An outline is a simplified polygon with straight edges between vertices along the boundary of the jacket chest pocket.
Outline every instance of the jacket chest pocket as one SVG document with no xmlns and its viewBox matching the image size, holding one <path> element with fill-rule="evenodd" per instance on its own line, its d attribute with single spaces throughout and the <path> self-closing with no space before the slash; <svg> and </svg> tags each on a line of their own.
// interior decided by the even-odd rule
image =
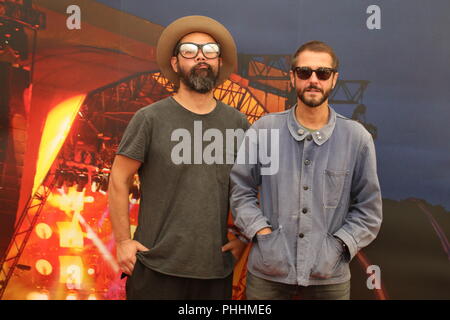
<svg viewBox="0 0 450 320">
<path fill-rule="evenodd" d="M 343 189 L 347 178 L 349 175 L 349 170 L 343 170 L 340 171 L 325 169 L 323 175 L 323 197 L 324 207 L 333 209 L 337 207 L 341 198 Z"/>
</svg>

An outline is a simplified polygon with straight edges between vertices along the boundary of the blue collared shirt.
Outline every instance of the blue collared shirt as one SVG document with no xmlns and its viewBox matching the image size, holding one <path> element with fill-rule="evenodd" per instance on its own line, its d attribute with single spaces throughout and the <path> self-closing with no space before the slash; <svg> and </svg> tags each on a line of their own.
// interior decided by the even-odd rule
<svg viewBox="0 0 450 320">
<path fill-rule="evenodd" d="M 269 114 L 256 121 L 247 133 L 239 151 L 241 157 L 249 153 L 248 140 L 250 131 L 276 130 L 278 135 L 278 146 L 258 139 L 258 160 L 253 165 L 250 161 L 235 163 L 231 173 L 231 193 L 230 204 L 236 225 L 246 237 L 254 241 L 249 257 L 248 269 L 252 274 L 268 280 L 305 286 L 309 285 L 342 283 L 350 279 L 349 262 L 359 250 L 373 241 L 377 235 L 382 221 L 382 207 L 381 194 L 377 175 L 375 149 L 372 137 L 362 125 L 337 113 L 330 107 L 329 121 L 322 129 L 311 132 L 297 122 L 294 107 L 284 112 Z M 277 170 L 271 174 L 260 174 L 267 163 L 261 160 L 259 155 L 279 153 Z M 266 227 L 272 228 L 273 232 L 267 235 L 256 235 L 258 231 Z M 341 243 L 334 237 L 340 238 L 348 248 L 349 256 L 344 255 Z M 311 277 L 319 273 L 321 278 Z"/>
</svg>

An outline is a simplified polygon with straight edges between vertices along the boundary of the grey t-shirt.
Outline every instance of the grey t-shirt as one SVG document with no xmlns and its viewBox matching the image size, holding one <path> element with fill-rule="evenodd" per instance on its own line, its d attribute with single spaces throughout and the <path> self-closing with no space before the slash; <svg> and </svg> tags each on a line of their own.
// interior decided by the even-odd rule
<svg viewBox="0 0 450 320">
<path fill-rule="evenodd" d="M 233 163 L 226 163 L 226 129 L 248 129 L 249 124 L 244 114 L 219 101 L 213 111 L 203 115 L 195 114 L 184 108 L 170 97 L 138 110 L 125 131 L 116 153 L 143 162 L 138 172 L 141 185 L 141 197 L 137 229 L 133 238 L 151 249 L 147 252 L 140 252 L 136 255 L 142 263 L 153 270 L 166 274 L 184 277 L 205 279 L 224 278 L 233 271 L 233 258 L 230 252 L 221 253 L 221 247 L 227 243 L 227 221 L 229 206 L 229 175 Z M 202 139 L 203 132 L 212 128 L 218 129 L 223 135 L 223 163 L 206 164 L 203 158 L 197 165 L 200 154 L 194 155 L 199 145 L 203 145 L 202 151 L 216 139 Z M 179 156 L 191 160 L 180 164 Z M 232 152 L 235 159 L 238 148 L 236 144 Z M 191 148 L 180 149 L 182 140 L 186 147 L 190 144 Z M 198 136 L 200 126 L 202 135 Z M 190 135 L 190 141 L 185 139 Z"/>
</svg>

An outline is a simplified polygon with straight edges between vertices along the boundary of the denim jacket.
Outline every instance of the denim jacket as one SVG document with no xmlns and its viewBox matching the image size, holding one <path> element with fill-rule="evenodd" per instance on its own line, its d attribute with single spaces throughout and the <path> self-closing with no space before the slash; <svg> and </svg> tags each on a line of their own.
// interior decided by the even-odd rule
<svg viewBox="0 0 450 320">
<path fill-rule="evenodd" d="M 295 107 L 284 112 L 269 114 L 256 121 L 247 133 L 237 156 L 248 161 L 237 161 L 231 172 L 231 191 L 230 204 L 236 225 L 245 237 L 254 241 L 249 257 L 248 269 L 252 274 L 271 281 L 306 286 L 310 285 L 342 283 L 350 279 L 349 263 L 359 250 L 372 242 L 378 234 L 382 219 L 382 207 L 381 194 L 377 175 L 375 149 L 372 137 L 361 124 L 338 114 L 330 107 L 329 121 L 322 129 L 311 132 L 299 124 L 295 117 Z M 263 130 L 277 133 L 277 140 L 257 140 L 258 154 L 256 162 L 250 162 L 250 133 Z M 261 159 L 261 154 L 278 155 L 276 170 L 267 174 L 261 174 L 268 165 L 266 160 Z M 258 231 L 266 227 L 272 228 L 273 232 L 266 235 L 256 235 Z M 348 248 L 349 255 L 343 255 L 343 247 L 336 237 L 342 240 Z M 317 273 L 322 274 L 321 278 L 310 276 Z"/>
</svg>

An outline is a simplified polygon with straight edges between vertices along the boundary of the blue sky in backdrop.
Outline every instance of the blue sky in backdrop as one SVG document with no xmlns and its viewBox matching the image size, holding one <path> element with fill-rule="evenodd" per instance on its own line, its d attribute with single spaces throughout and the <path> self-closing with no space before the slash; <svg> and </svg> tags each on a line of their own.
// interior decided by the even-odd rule
<svg viewBox="0 0 450 320">
<path fill-rule="evenodd" d="M 450 36 L 450 0 L 419 1 L 413 0 L 368 1 L 364 0 L 238 0 L 219 1 L 181 0 L 123 0 L 97 0 L 105 4 L 164 26 L 182 16 L 196 14 L 209 16 L 223 23 L 233 35 L 240 53 L 259 54 L 292 54 L 300 44 L 313 39 L 325 41 L 335 49 L 341 61 L 340 77 L 347 80 L 369 80 L 370 84 L 365 92 L 363 102 L 367 107 L 366 120 L 378 127 L 378 137 L 376 141 L 379 173 L 383 197 L 399 200 L 411 197 L 422 198 L 433 204 L 440 204 L 450 211 Z M 369 30 L 366 26 L 367 6 L 377 4 L 381 9 L 381 30 Z M 337 111 L 348 116 L 353 112 L 354 106 L 334 106 Z"/>
</svg>

